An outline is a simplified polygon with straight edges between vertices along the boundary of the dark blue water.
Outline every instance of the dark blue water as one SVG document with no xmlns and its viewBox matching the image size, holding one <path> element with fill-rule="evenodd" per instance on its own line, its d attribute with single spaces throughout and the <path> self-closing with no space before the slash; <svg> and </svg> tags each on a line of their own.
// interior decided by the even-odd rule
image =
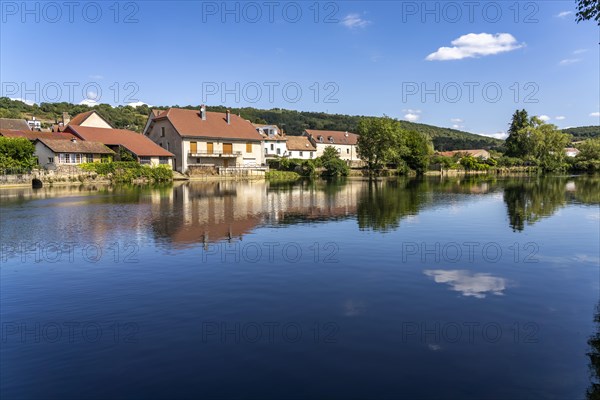
<svg viewBox="0 0 600 400">
<path fill-rule="evenodd" d="M 458 398 L 462 399 L 583 398 L 600 394 L 594 369 L 599 370 L 599 308 L 600 180 L 596 177 L 551 177 L 543 178 L 496 178 L 321 182 L 276 185 L 262 182 L 189 183 L 168 187 L 1 189 L 0 311 L 2 331 L 0 358 L 0 397 L 7 398 Z"/>
</svg>

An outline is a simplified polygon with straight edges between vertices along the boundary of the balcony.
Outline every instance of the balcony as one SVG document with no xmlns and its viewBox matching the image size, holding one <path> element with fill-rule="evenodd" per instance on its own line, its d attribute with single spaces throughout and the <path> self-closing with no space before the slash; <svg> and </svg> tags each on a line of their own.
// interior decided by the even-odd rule
<svg viewBox="0 0 600 400">
<path fill-rule="evenodd" d="M 198 151 L 194 152 L 190 152 L 187 154 L 191 157 L 195 157 L 196 158 L 200 157 L 207 158 L 236 158 L 242 155 L 242 151 L 238 151 L 229 153 L 220 152 L 216 151 L 210 152 L 201 152 Z"/>
</svg>

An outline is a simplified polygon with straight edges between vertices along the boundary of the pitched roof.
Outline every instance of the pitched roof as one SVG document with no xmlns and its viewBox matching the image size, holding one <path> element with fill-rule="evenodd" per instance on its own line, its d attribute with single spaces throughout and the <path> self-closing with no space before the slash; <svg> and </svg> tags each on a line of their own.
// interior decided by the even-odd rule
<svg viewBox="0 0 600 400">
<path fill-rule="evenodd" d="M 172 153 L 164 149 L 145 136 L 141 134 L 132 131 L 121 129 L 116 129 L 88 127 L 69 125 L 66 130 L 87 141 L 93 141 L 102 143 L 106 145 L 120 145 L 139 157 L 144 156 L 161 156 L 174 157 Z"/>
<path fill-rule="evenodd" d="M 95 113 L 96 114 L 109 125 L 113 126 L 95 110 L 91 110 L 86 112 L 78 114 L 69 121 L 68 125 L 80 125 L 86 120 L 93 114 Z"/>
<path fill-rule="evenodd" d="M 21 119 L 0 118 L 0 129 L 5 130 L 3 129 L 20 130 L 31 130 L 26 120 L 22 119 Z"/>
<path fill-rule="evenodd" d="M 12 130 L 0 129 L 0 136 L 9 137 L 21 137 L 26 138 L 32 141 L 42 138 L 48 139 L 65 140 L 69 140 L 75 137 L 71 134 L 66 132 L 42 132 L 38 131 L 22 130 L 18 131 L 16 130 Z"/>
<path fill-rule="evenodd" d="M 294 151 L 316 151 L 316 148 L 314 146 L 306 136 L 287 136 L 287 149 Z"/>
<path fill-rule="evenodd" d="M 55 153 L 73 153 L 96 154 L 114 154 L 114 151 L 111 150 L 102 143 L 82 140 L 55 140 L 42 138 L 35 140 L 42 143 Z"/>
<path fill-rule="evenodd" d="M 210 112 L 206 112 L 206 119 L 203 121 L 198 110 L 171 108 L 155 117 L 153 120 L 168 119 L 177 131 L 183 137 L 202 137 L 261 141 L 262 137 L 250 122 L 234 114 L 230 114 L 230 124 L 226 124 L 226 113 Z"/>
<path fill-rule="evenodd" d="M 306 129 L 306 133 L 311 136 L 316 143 L 321 143 L 318 137 L 322 136 L 324 144 L 333 144 L 356 145 L 357 143 L 359 135 L 352 133 L 348 132 L 340 131 L 318 130 Z M 329 141 L 332 137 L 333 142 Z"/>
</svg>

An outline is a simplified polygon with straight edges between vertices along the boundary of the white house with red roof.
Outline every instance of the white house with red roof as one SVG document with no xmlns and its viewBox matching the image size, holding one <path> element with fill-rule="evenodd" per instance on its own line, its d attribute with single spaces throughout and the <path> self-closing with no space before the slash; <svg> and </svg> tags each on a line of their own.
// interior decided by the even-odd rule
<svg viewBox="0 0 600 400">
<path fill-rule="evenodd" d="M 264 166 L 264 157 L 262 145 L 263 138 L 249 121 L 231 113 L 207 112 L 205 107 L 201 105 L 201 109 L 184 109 L 172 108 L 159 112 L 151 112 L 144 133 L 150 139 L 155 143 L 171 152 L 175 155 L 175 170 L 184 173 L 195 167 L 207 167 L 216 168 L 220 173 L 235 168 L 255 168 Z"/>
<path fill-rule="evenodd" d="M 316 156 L 320 157 L 323 153 L 326 147 L 334 147 L 338 152 L 342 160 L 352 163 L 361 161 L 357 153 L 357 144 L 359 135 L 345 131 L 316 130 L 308 129 L 303 134 L 303 136 L 307 136 L 316 148 Z"/>
</svg>

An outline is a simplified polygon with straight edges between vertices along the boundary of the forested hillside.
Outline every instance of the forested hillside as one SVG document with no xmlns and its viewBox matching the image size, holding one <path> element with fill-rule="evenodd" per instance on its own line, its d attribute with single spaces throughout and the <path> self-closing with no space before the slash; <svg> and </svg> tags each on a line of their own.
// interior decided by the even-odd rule
<svg viewBox="0 0 600 400">
<path fill-rule="evenodd" d="M 7 118 L 30 118 L 34 116 L 48 126 L 61 118 L 63 112 L 68 112 L 71 116 L 94 109 L 118 128 L 124 128 L 141 132 L 145 125 L 150 109 L 146 104 L 135 108 L 128 106 L 113 107 L 106 104 L 102 104 L 92 107 L 67 103 L 44 103 L 31 105 L 5 98 L 0 98 L 0 117 Z M 288 135 L 300 135 L 304 129 L 318 129 L 348 131 L 354 131 L 361 116 L 354 116 L 339 114 L 331 114 L 316 112 L 308 112 L 280 109 L 263 110 L 252 108 L 231 108 L 231 111 L 255 123 L 278 124 Z M 501 140 L 447 128 L 442 128 L 424 124 L 401 121 L 403 128 L 428 134 L 432 139 L 435 149 L 441 151 L 449 150 L 482 148 L 489 149 L 497 149 L 503 144 Z M 221 106 L 208 106 L 207 111 L 225 111 L 227 107 Z M 189 108 L 199 108 L 199 106 L 179 106 L 175 105 L 172 107 Z M 169 107 L 152 107 L 158 109 L 165 109 Z"/>
<path fill-rule="evenodd" d="M 573 135 L 572 141 L 578 141 L 585 140 L 591 138 L 600 137 L 600 126 L 585 126 L 581 127 L 577 127 L 562 129 L 562 132 Z"/>
</svg>

